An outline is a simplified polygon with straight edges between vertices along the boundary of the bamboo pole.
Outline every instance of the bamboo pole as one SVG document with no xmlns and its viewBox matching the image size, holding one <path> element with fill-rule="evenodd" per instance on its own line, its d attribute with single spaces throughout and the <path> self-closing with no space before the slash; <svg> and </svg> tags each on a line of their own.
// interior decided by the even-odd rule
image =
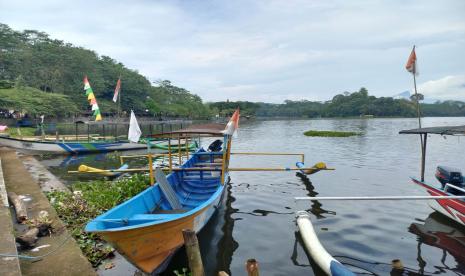
<svg viewBox="0 0 465 276">
<path fill-rule="evenodd" d="M 150 184 L 153 185 L 154 185 L 155 181 L 154 182 L 153 167 L 152 158 L 152 154 L 149 153 L 148 157 L 149 169 Z"/>
<path fill-rule="evenodd" d="M 182 160 L 181 151 L 182 148 L 180 135 L 178 135 L 178 164 L 182 164 Z"/>
<path fill-rule="evenodd" d="M 188 260 L 189 267 L 192 274 L 192 276 L 203 276 L 205 275 L 201 256 L 197 237 L 195 231 L 190 229 L 183 229 L 182 232 Z"/>
<path fill-rule="evenodd" d="M 252 171 L 298 171 L 303 170 L 303 171 L 312 169 L 316 169 L 312 167 L 308 168 L 303 168 L 291 167 L 289 168 L 228 168 L 228 171 L 245 171 L 243 172 Z M 336 170 L 333 168 L 326 168 L 324 169 L 320 169 L 323 170 Z"/>
<path fill-rule="evenodd" d="M 189 159 L 189 140 L 186 136 L 185 141 L 185 148 L 187 160 Z"/>
<path fill-rule="evenodd" d="M 315 168 L 300 168 L 294 167 L 296 168 L 226 168 L 227 171 L 240 171 L 244 172 L 263 171 L 296 171 L 313 169 Z M 223 162 L 221 170 L 218 165 L 213 168 L 209 167 L 197 168 L 198 167 L 190 168 L 178 168 L 164 169 L 162 170 L 179 171 L 223 171 L 226 164 Z M 123 170 L 113 169 L 107 170 L 102 170 L 95 172 L 83 172 L 85 173 L 89 173 L 110 172 L 132 172 L 143 171 L 147 171 L 150 169 L 127 169 Z M 84 173 L 77 171 L 68 171 L 68 173 Z M 336 170 L 333 168 L 327 168 L 321 170 Z"/>
<path fill-rule="evenodd" d="M 171 145 L 171 138 L 168 138 L 168 146 L 169 162 L 169 169 L 171 173 L 172 170 L 172 160 Z"/>
<path fill-rule="evenodd" d="M 293 198 L 297 201 L 300 200 L 430 200 L 435 199 L 433 200 L 440 199 L 465 199 L 465 196 L 358 196 L 360 197 L 355 196 L 353 197 L 297 197 Z"/>
<path fill-rule="evenodd" d="M 221 185 L 223 185 L 225 177 L 226 167 L 226 160 L 228 153 L 227 154 L 230 144 L 230 136 L 226 135 L 225 134 L 224 139 L 228 141 L 226 141 L 226 149 L 223 149 L 222 165 L 221 176 Z"/>
</svg>

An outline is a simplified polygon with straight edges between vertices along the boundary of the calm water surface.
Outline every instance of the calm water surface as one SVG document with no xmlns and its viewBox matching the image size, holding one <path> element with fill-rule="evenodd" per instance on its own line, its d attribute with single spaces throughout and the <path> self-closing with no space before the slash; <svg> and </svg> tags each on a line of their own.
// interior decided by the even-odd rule
<svg viewBox="0 0 465 276">
<path fill-rule="evenodd" d="M 244 275 L 244 262 L 249 258 L 256 258 L 260 263 L 261 275 L 306 275 L 319 274 L 303 248 L 294 215 L 297 210 L 308 210 L 320 241 L 332 255 L 355 271 L 364 274 L 390 275 L 392 259 L 400 259 L 409 271 L 426 274 L 465 275 L 465 229 L 433 211 L 425 201 L 365 202 L 348 201 L 294 202 L 294 196 L 307 196 L 427 195 L 424 191 L 410 182 L 409 176 L 418 176 L 420 169 L 420 152 L 419 137 L 415 135 L 398 135 L 399 130 L 418 127 L 415 119 L 323 119 L 317 120 L 242 122 L 238 137 L 233 144 L 233 151 L 276 152 L 305 153 L 307 165 L 322 161 L 337 170 L 320 172 L 307 178 L 293 172 L 231 172 L 231 182 L 219 211 L 199 235 L 204 263 L 208 275 L 216 275 L 217 271 L 224 270 L 236 275 Z M 439 164 L 457 167 L 465 171 L 465 138 L 432 136 L 428 140 L 426 175 L 426 182 L 437 183 L 434 177 L 435 167 Z M 44 162 L 53 172 L 69 182 L 76 179 L 63 173 L 68 169 L 74 169 L 82 162 L 89 164 L 96 163 L 110 167 L 117 163 L 115 156 L 91 155 L 86 157 L 53 159 L 45 158 Z M 256 157 L 233 155 L 230 167 L 290 167 L 300 160 L 296 157 Z M 342 130 L 363 132 L 361 136 L 345 138 L 326 138 L 306 137 L 302 133 L 308 129 L 327 130 Z M 452 125 L 465 124 L 465 118 L 424 118 L 423 126 Z M 182 251 L 174 257 L 169 270 L 187 266 Z"/>
</svg>

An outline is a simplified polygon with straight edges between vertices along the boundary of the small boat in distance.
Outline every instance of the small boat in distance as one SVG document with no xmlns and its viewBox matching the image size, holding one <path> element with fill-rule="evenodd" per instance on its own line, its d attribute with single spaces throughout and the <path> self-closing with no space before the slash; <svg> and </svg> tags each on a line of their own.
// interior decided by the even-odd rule
<svg viewBox="0 0 465 276">
<path fill-rule="evenodd" d="M 421 150 L 422 154 L 421 171 L 421 178 L 419 179 L 412 177 L 412 181 L 416 184 L 426 189 L 431 196 L 461 196 L 465 195 L 465 190 L 464 179 L 460 170 L 443 166 L 438 166 L 435 175 L 442 187 L 440 187 L 426 183 L 424 179 L 425 169 L 426 148 L 427 138 L 428 134 L 432 134 L 456 136 L 461 136 L 465 135 L 465 126 L 440 126 L 438 127 L 419 128 L 417 129 L 403 130 L 398 133 L 403 134 L 419 134 L 422 138 Z M 429 205 L 435 210 L 463 225 L 465 225 L 465 199 L 438 199 L 436 200 L 430 200 Z"/>
</svg>

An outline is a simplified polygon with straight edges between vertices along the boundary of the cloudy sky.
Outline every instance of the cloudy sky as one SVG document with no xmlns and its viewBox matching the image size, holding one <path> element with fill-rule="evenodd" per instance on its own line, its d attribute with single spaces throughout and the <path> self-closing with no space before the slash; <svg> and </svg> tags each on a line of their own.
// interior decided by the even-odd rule
<svg viewBox="0 0 465 276">
<path fill-rule="evenodd" d="M 199 95 L 206 101 L 228 100 L 248 100 L 280 103 L 287 99 L 328 100 L 338 93 L 358 90 L 363 85 L 375 96 L 392 96 L 413 88 L 412 77 L 404 68 L 412 46 L 416 44 L 420 71 L 418 79 L 419 91 L 429 98 L 465 100 L 465 0 L 407 0 L 379 1 L 375 0 L 265 1 L 148 1 L 80 1 L 44 0 L 38 1 L 0 0 L 0 21 L 17 30 L 34 29 L 46 32 L 55 38 L 94 50 L 101 55 L 107 55 L 138 71 L 152 81 L 166 79 Z"/>
</svg>

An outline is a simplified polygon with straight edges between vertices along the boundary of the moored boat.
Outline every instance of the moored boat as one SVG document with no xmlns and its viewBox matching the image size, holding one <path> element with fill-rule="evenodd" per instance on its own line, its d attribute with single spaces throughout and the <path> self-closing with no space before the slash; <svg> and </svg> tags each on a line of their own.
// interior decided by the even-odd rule
<svg viewBox="0 0 465 276">
<path fill-rule="evenodd" d="M 86 227 L 86 231 L 98 233 L 131 263 L 145 272 L 150 273 L 158 273 L 163 271 L 169 262 L 170 258 L 183 244 L 182 229 L 191 229 L 197 232 L 201 230 L 209 220 L 219 205 L 229 177 L 227 169 L 229 164 L 232 131 L 223 125 L 210 124 L 202 126 L 194 126 L 169 133 L 175 137 L 196 137 L 206 135 L 216 137 L 223 137 L 224 147 L 218 151 L 206 151 L 202 148 L 190 155 L 189 159 L 179 168 L 170 168 L 171 172 L 166 177 L 160 168 L 156 168 L 156 183 L 141 193 L 92 220 Z M 240 119 L 237 111 L 237 116 L 232 118 Z"/>
<path fill-rule="evenodd" d="M 22 151 L 30 153 L 48 153 L 71 154 L 118 151 L 128 150 L 143 149 L 147 147 L 145 144 L 133 143 L 126 141 L 94 141 L 96 142 L 88 141 L 43 141 L 39 138 L 24 139 L 0 136 L 0 145 L 10 147 Z"/>
<path fill-rule="evenodd" d="M 441 185 L 441 187 L 426 183 L 424 177 L 425 171 L 426 146 L 428 134 L 448 135 L 455 136 L 461 136 L 465 135 L 465 126 L 442 126 L 438 127 L 433 127 L 403 130 L 398 133 L 403 134 L 417 134 L 421 135 L 421 150 L 422 155 L 421 170 L 421 175 L 420 180 L 412 176 L 412 182 L 424 188 L 431 196 L 461 196 L 465 195 L 465 187 L 463 177 L 459 169 L 442 166 L 438 166 L 435 175 Z M 465 226 L 465 199 L 438 199 L 436 200 L 430 200 L 429 204 L 433 209 Z"/>
</svg>

